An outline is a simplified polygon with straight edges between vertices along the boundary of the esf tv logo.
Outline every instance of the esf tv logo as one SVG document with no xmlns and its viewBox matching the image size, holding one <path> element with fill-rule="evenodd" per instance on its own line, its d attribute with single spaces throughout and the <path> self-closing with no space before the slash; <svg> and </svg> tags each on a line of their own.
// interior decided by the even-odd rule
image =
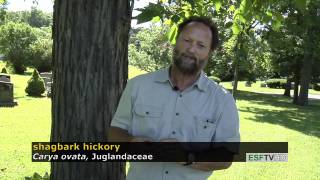
<svg viewBox="0 0 320 180">
<path fill-rule="evenodd" d="M 246 153 L 246 162 L 288 162 L 288 153 Z"/>
</svg>

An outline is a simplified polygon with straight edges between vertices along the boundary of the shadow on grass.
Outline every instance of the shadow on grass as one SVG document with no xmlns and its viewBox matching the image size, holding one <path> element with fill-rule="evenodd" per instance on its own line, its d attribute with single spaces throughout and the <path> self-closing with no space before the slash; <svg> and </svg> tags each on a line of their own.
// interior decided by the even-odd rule
<svg viewBox="0 0 320 180">
<path fill-rule="evenodd" d="M 20 75 L 31 76 L 33 72 L 23 72 L 25 73 Z"/>
<path fill-rule="evenodd" d="M 27 95 L 23 96 L 18 96 L 13 98 L 16 100 L 23 99 L 27 100 L 40 99 L 48 97 L 44 95 L 38 96 L 32 96 Z"/>
<path fill-rule="evenodd" d="M 238 111 L 245 112 L 249 112 L 254 114 L 254 117 L 248 117 L 248 119 L 258 122 L 265 122 L 273 124 L 277 124 L 288 128 L 294 130 L 298 131 L 307 135 L 317 136 L 319 139 L 320 135 L 320 119 L 319 121 L 320 113 L 320 100 L 309 100 L 309 105 L 303 107 L 293 104 L 291 98 L 280 95 L 263 94 L 250 92 L 246 91 L 238 91 L 237 100 L 245 100 L 250 102 L 254 104 L 262 105 L 264 106 L 258 106 L 240 107 Z M 275 109 L 270 109 L 270 106 L 275 107 Z"/>
</svg>

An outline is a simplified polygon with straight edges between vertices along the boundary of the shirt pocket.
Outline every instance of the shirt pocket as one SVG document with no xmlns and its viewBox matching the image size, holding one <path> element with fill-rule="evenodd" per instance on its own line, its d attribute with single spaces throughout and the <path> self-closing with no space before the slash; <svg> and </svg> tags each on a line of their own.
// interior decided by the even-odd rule
<svg viewBox="0 0 320 180">
<path fill-rule="evenodd" d="M 211 117 L 205 116 L 196 116 L 196 141 L 201 142 L 209 142 L 212 140 L 216 130 L 216 124 L 215 120 Z"/>
<path fill-rule="evenodd" d="M 151 138 L 155 140 L 157 137 L 159 133 L 159 128 L 160 126 L 163 113 L 163 109 L 161 108 L 149 105 L 142 105 L 138 104 L 134 107 L 133 118 L 133 127 L 132 131 L 134 136 L 142 136 Z"/>
</svg>

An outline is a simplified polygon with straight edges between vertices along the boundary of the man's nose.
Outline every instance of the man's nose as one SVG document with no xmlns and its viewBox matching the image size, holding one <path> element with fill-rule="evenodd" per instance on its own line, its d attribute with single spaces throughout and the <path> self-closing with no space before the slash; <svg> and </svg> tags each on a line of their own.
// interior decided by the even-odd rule
<svg viewBox="0 0 320 180">
<path fill-rule="evenodd" d="M 193 54 L 196 53 L 196 45 L 192 43 L 193 44 L 190 44 L 188 48 L 187 47 L 188 52 Z"/>
</svg>

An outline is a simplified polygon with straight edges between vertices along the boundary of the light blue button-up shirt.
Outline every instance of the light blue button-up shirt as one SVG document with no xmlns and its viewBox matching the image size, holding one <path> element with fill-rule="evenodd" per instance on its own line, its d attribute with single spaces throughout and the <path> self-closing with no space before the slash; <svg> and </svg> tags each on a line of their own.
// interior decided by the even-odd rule
<svg viewBox="0 0 320 180">
<path fill-rule="evenodd" d="M 117 110 L 110 125 L 127 130 L 131 135 L 148 137 L 156 141 L 168 138 L 174 138 L 182 142 L 238 142 L 240 141 L 238 112 L 233 98 L 231 94 L 213 81 L 209 80 L 203 72 L 198 79 L 193 85 L 181 92 L 173 90 L 169 75 L 169 67 L 155 72 L 139 76 L 129 80 L 120 100 Z M 153 162 L 137 162 L 135 163 L 130 163 L 130 168 L 127 177 L 128 180 L 135 179 L 139 180 L 150 179 L 166 179 L 171 180 L 202 179 L 206 179 L 213 173 L 193 169 L 181 165 L 177 163 Z"/>
</svg>

